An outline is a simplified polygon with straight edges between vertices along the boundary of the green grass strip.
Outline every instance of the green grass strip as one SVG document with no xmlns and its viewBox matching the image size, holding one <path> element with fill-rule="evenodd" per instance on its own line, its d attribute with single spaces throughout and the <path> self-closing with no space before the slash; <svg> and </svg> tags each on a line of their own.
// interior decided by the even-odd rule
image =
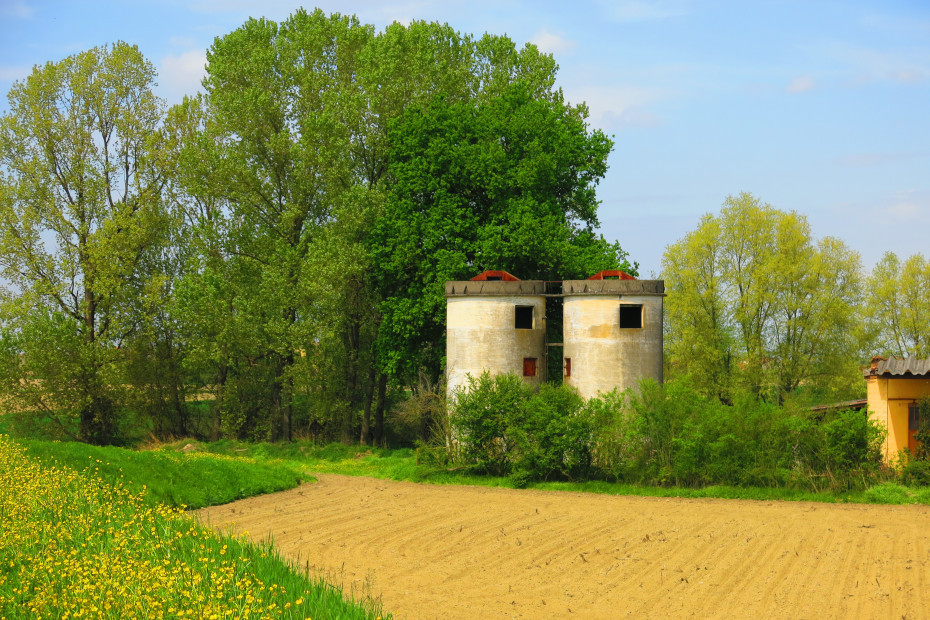
<svg viewBox="0 0 930 620">
<path fill-rule="evenodd" d="M 190 509 L 225 503 L 246 497 L 293 488 L 306 478 L 293 468 L 274 463 L 199 452 L 185 453 L 171 448 L 151 451 L 137 451 L 115 447 L 101 447 L 75 442 L 54 442 L 30 440 L 20 442 L 31 456 L 46 464 L 82 470 L 86 468 L 110 484 L 120 484 L 136 493 L 146 489 L 148 499 L 174 506 L 184 506 Z"/>
<path fill-rule="evenodd" d="M 819 492 L 779 487 L 742 487 L 715 485 L 701 488 L 649 486 L 605 481 L 567 482 L 517 482 L 509 478 L 474 474 L 465 469 L 447 469 L 417 463 L 416 451 L 409 449 L 383 449 L 337 443 L 319 447 L 306 442 L 295 442 L 275 444 L 224 441 L 201 445 L 203 449 L 213 453 L 246 455 L 259 461 L 263 459 L 288 465 L 296 470 L 372 477 L 376 478 L 438 484 L 452 484 L 581 492 L 618 495 L 663 497 L 743 499 L 771 501 L 808 501 L 826 503 L 917 504 L 930 504 L 930 487 L 912 488 L 892 482 L 884 482 L 863 491 L 834 492 L 830 491 Z"/>
<path fill-rule="evenodd" d="M 153 501 L 123 485 L 106 483 L 92 468 L 84 471 L 49 465 L 29 456 L 24 449 L 6 436 L 0 438 L 0 618 L 55 618 L 82 617 L 111 619 L 132 618 L 308 618 L 363 619 L 380 617 L 379 609 L 346 601 L 338 589 L 300 574 L 278 556 L 270 545 L 256 546 L 231 537 L 217 535 L 183 511 Z"/>
</svg>

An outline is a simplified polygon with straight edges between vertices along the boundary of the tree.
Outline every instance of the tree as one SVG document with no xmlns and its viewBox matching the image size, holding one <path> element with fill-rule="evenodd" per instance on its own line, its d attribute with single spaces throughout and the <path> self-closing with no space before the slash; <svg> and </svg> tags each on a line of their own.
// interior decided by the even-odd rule
<svg viewBox="0 0 930 620">
<path fill-rule="evenodd" d="M 145 254 L 161 242 L 164 217 L 158 128 L 163 116 L 163 103 L 153 95 L 155 70 L 135 46 L 122 43 L 96 48 L 35 69 L 25 81 L 15 83 L 8 96 L 11 111 L 0 118 L 0 269 L 12 288 L 5 304 L 7 351 L 22 356 L 8 371 L 6 388 L 22 407 L 43 409 L 51 414 L 78 417 L 80 439 L 106 444 L 116 440 L 123 356 L 118 348 L 134 329 L 131 299 L 149 275 L 143 270 Z"/>
<path fill-rule="evenodd" d="M 608 244 L 591 232 L 597 224 L 595 186 L 606 170 L 606 158 L 613 144 L 601 131 L 587 131 L 584 107 L 570 107 L 558 99 L 537 99 L 529 88 L 519 82 L 487 101 L 451 103 L 437 96 L 426 109 L 411 109 L 393 125 L 390 135 L 390 195 L 372 232 L 370 246 L 383 302 L 379 351 L 388 373 L 404 376 L 424 366 L 435 381 L 444 355 L 444 281 L 466 278 L 485 269 L 506 269 L 528 279 L 557 279 L 588 276 L 598 269 L 628 267 L 618 246 Z"/>
<path fill-rule="evenodd" d="M 350 17 L 299 10 L 281 23 L 252 19 L 236 31 L 218 39 L 209 51 L 205 95 L 197 137 L 185 140 L 183 185 L 188 211 L 200 219 L 204 201 L 221 203 L 222 239 L 210 270 L 202 257 L 187 278 L 191 285 L 209 271 L 226 273 L 226 302 L 212 306 L 229 314 L 250 335 L 238 338 L 257 347 L 248 354 L 248 367 L 270 366 L 273 379 L 272 437 L 289 437 L 298 392 L 315 400 L 344 434 L 361 418 L 362 441 L 381 440 L 388 381 L 416 384 L 418 357 L 402 370 L 390 361 L 402 353 L 384 347 L 394 340 L 386 334 L 384 296 L 378 258 L 369 251 L 372 230 L 382 221 L 395 194 L 389 168 L 394 152 L 392 125 L 410 111 L 424 108 L 439 95 L 449 104 L 475 105 L 495 100 L 517 82 L 523 83 L 528 98 L 563 105 L 560 91 L 554 89 L 555 62 L 530 44 L 519 50 L 508 37 L 485 35 L 477 40 L 438 23 L 393 24 L 380 33 Z M 620 250 L 595 236 L 585 224 L 566 228 L 575 238 L 576 261 Z M 204 329 L 201 348 L 221 368 L 235 369 L 234 345 L 222 355 L 210 345 L 209 329 Z M 499 254 L 519 252 L 518 239 L 496 238 Z M 593 221 L 583 211 L 594 192 L 577 203 L 583 222 Z M 518 227 L 535 224 L 528 206 Z M 581 108 L 562 115 L 568 123 L 581 116 Z M 311 369 L 326 369 L 326 377 L 314 377 Z M 199 180 L 206 176 L 222 181 L 210 184 Z M 561 123 L 557 114 L 541 120 Z M 603 161 L 583 164 L 593 170 Z M 522 239 L 536 239 L 527 230 Z M 435 356 L 429 369 L 435 376 Z"/>
<path fill-rule="evenodd" d="M 930 263 L 920 254 L 911 255 L 903 264 L 893 252 L 886 252 L 873 270 L 868 281 L 869 303 L 869 320 L 873 330 L 878 336 L 877 348 L 885 354 L 909 357 L 930 357 L 930 299 L 927 294 L 930 289 Z"/>
<path fill-rule="evenodd" d="M 862 354 L 862 332 L 856 315 L 863 295 L 860 257 L 838 240 L 828 237 L 814 243 L 806 218 L 794 212 L 782 212 L 746 193 L 727 197 L 719 216 L 705 215 L 697 229 L 666 249 L 663 259 L 663 274 L 667 287 L 666 314 L 670 375 L 689 374 L 708 393 L 728 402 L 737 390 L 746 389 L 757 395 L 780 399 L 804 385 L 826 394 L 846 393 L 855 389 L 857 364 Z"/>
</svg>

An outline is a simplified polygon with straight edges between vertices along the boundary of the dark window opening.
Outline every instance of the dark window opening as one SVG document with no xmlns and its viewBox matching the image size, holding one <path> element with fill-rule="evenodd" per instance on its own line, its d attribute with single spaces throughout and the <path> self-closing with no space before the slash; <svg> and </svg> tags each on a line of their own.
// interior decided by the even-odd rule
<svg viewBox="0 0 930 620">
<path fill-rule="evenodd" d="M 606 275 L 602 276 L 603 280 L 619 280 L 621 276 L 617 275 Z"/>
<path fill-rule="evenodd" d="M 500 276 L 489 276 L 485 279 L 488 281 L 502 281 L 502 277 Z"/>
<path fill-rule="evenodd" d="M 908 407 L 909 421 L 909 431 L 920 431 L 920 422 L 919 407 L 917 403 L 910 403 Z"/>
<path fill-rule="evenodd" d="M 642 305 L 620 305 L 620 328 L 631 329 L 642 328 L 643 324 L 642 313 L 643 315 L 643 309 Z"/>
<path fill-rule="evenodd" d="M 571 377 L 571 359 L 569 358 L 565 358 L 565 377 Z"/>
<path fill-rule="evenodd" d="M 536 358 L 523 358 L 523 377 L 535 377 L 537 372 L 536 366 L 537 360 Z"/>
<path fill-rule="evenodd" d="M 533 329 L 533 306 L 515 306 L 515 329 Z"/>
</svg>

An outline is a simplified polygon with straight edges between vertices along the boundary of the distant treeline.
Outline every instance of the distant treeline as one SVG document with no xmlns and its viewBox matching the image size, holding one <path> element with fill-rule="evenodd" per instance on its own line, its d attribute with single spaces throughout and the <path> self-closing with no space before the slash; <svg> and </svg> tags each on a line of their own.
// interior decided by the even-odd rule
<svg viewBox="0 0 930 620">
<path fill-rule="evenodd" d="M 564 101 L 552 57 L 502 36 L 471 37 L 439 23 L 393 24 L 380 32 L 350 16 L 298 11 L 282 23 L 254 19 L 215 41 L 208 52 L 204 92 L 169 108 L 152 93 L 156 72 L 136 47 L 119 41 L 37 67 L 9 92 L 10 111 L 0 118 L 0 272 L 6 283 L 0 303 L 0 387 L 6 409 L 51 420 L 62 435 L 100 444 L 124 441 L 140 434 L 286 440 L 295 435 L 379 443 L 427 438 L 430 423 L 417 406 L 443 392 L 445 281 L 468 278 L 486 269 L 505 269 L 524 279 L 572 280 L 609 268 L 638 274 L 624 251 L 598 234 L 596 186 L 606 173 L 612 139 L 586 124 L 587 108 Z M 867 278 L 857 255 L 836 239 L 813 240 L 805 217 L 773 208 L 742 193 L 665 252 L 667 377 L 690 377 L 702 399 L 732 405 L 741 393 L 763 402 L 848 398 L 863 390 L 858 368 L 874 353 L 928 355 L 930 266 L 919 254 L 902 262 L 889 253 Z"/>
</svg>

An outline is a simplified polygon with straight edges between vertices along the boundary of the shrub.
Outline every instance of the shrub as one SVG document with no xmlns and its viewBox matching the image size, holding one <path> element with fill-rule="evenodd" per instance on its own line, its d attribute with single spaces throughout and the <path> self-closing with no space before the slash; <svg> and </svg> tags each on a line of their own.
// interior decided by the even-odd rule
<svg viewBox="0 0 930 620">
<path fill-rule="evenodd" d="M 512 470 L 515 442 L 510 430 L 522 426 L 522 420 L 525 416 L 525 405 L 533 393 L 531 387 L 515 374 L 503 374 L 492 377 L 488 371 L 477 377 L 469 377 L 467 388 L 456 392 L 453 406 L 452 425 L 461 447 L 461 454 L 464 462 L 492 475 L 509 475 Z"/>
<path fill-rule="evenodd" d="M 496 475 L 512 475 L 515 486 L 526 486 L 529 481 L 556 478 L 579 480 L 589 478 L 593 470 L 594 427 L 592 414 L 575 390 L 567 386 L 542 385 L 537 393 L 516 374 L 491 376 L 485 373 L 477 378 L 470 378 L 468 388 L 456 394 L 452 419 L 454 432 L 461 445 L 461 454 L 464 461 L 482 471 Z"/>
<path fill-rule="evenodd" d="M 921 487 L 930 486 L 930 461 L 919 459 L 912 459 L 903 466 L 900 471 L 901 481 L 910 486 Z"/>
<path fill-rule="evenodd" d="M 573 480 L 586 479 L 592 474 L 594 430 L 592 418 L 588 410 L 583 407 L 584 401 L 573 388 L 563 385 L 544 384 L 539 391 L 525 402 L 522 415 L 514 419 L 508 429 L 508 434 L 513 438 L 515 446 L 514 470 L 531 479 L 545 480 L 555 477 Z"/>
</svg>

